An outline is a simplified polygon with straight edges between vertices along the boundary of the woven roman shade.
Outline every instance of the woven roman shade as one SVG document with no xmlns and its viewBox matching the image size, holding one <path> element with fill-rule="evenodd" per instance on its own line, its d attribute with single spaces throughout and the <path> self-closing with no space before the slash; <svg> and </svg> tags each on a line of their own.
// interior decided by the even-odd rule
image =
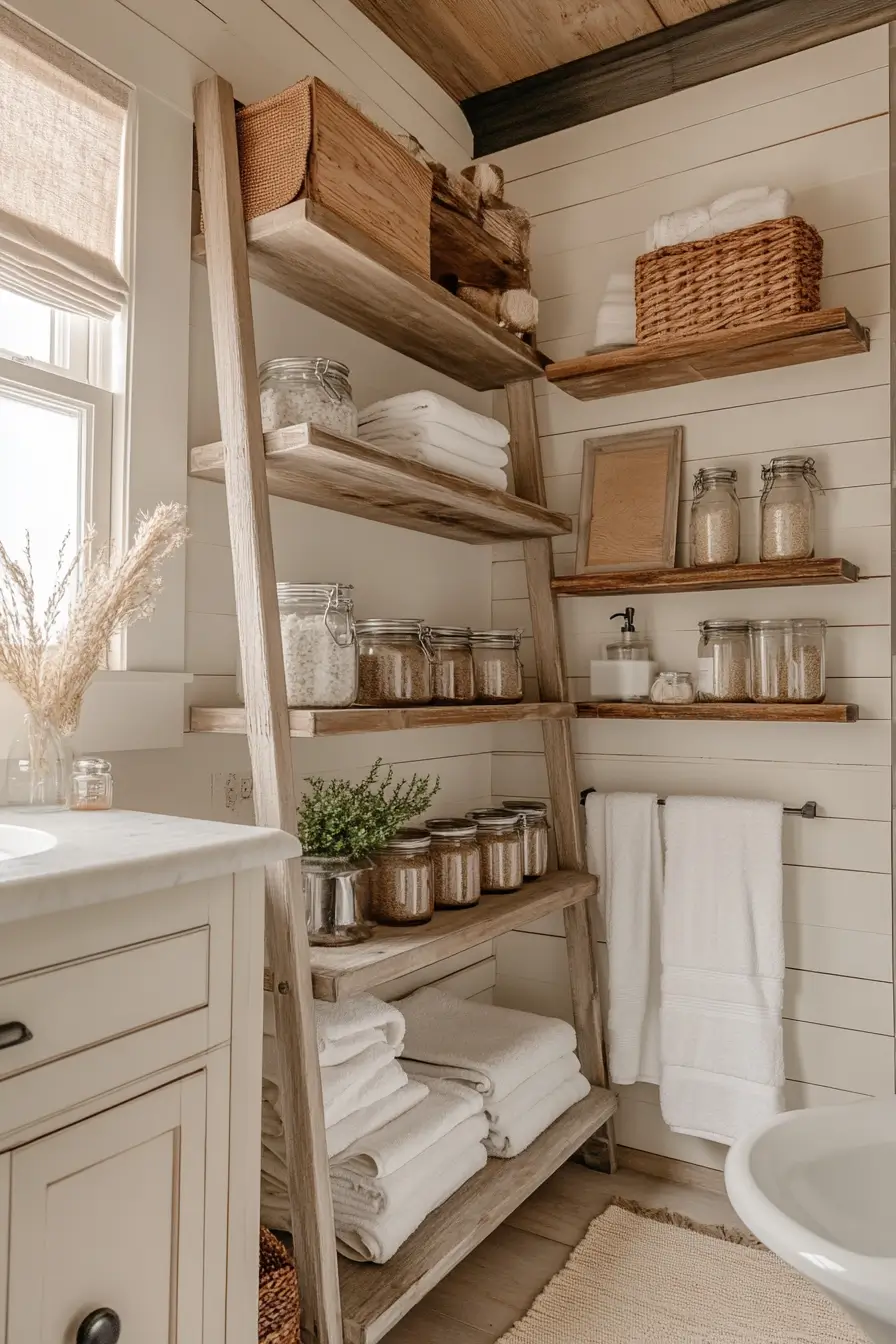
<svg viewBox="0 0 896 1344">
<path fill-rule="evenodd" d="M 119 267 L 123 162 L 129 87 L 105 71 L 0 4 L 0 286 L 54 307 L 86 316 L 110 318 L 120 311 L 127 297 L 127 286 Z"/>
</svg>

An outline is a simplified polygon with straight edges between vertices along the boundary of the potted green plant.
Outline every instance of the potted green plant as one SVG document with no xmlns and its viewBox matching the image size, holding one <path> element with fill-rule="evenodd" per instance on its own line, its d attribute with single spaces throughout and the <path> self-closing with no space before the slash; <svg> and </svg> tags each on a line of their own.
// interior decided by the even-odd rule
<svg viewBox="0 0 896 1344">
<path fill-rule="evenodd" d="M 363 942 L 372 936 L 374 926 L 368 915 L 367 874 L 371 867 L 369 855 L 389 841 L 401 827 L 427 809 L 440 788 L 440 781 L 416 775 L 394 783 L 394 768 L 390 765 L 383 774 L 383 761 L 379 758 L 361 782 L 355 785 L 343 779 L 307 778 L 309 788 L 297 810 L 299 836 L 303 849 L 303 886 L 309 942 L 319 946 L 336 946 Z"/>
</svg>

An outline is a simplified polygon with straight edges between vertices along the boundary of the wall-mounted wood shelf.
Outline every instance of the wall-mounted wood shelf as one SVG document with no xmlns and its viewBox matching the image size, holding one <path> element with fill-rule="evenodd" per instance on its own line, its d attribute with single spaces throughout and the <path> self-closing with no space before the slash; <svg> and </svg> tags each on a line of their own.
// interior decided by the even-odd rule
<svg viewBox="0 0 896 1344">
<path fill-rule="evenodd" d="M 525 343 L 407 265 L 333 213 L 312 202 L 303 199 L 251 220 L 247 226 L 250 275 L 276 290 L 391 348 L 479 390 L 496 390 L 509 381 L 539 377 L 544 360 Z M 207 244 L 203 234 L 193 238 L 193 259 L 204 264 Z"/>
<path fill-rule="evenodd" d="M 651 342 L 601 354 L 587 355 L 548 365 L 545 371 L 548 380 L 581 401 L 603 398 L 867 352 L 870 347 L 870 334 L 844 307 L 779 320 L 761 327 L 710 333 L 704 336 L 660 342 Z"/>
<path fill-rule="evenodd" d="M 858 707 L 852 704 L 740 703 L 701 702 L 688 705 L 662 705 L 638 702 L 580 702 L 576 707 L 579 719 L 623 719 L 691 721 L 700 720 L 717 720 L 753 722 L 851 723 L 858 719 Z"/>
<path fill-rule="evenodd" d="M 293 709 L 289 711 L 290 733 L 293 738 L 308 738 L 366 732 L 392 731 L 415 728 L 446 727 L 496 723 L 571 719 L 576 716 L 576 708 L 572 703 L 522 702 L 508 705 L 432 705 L 404 708 Z M 190 732 L 246 735 L 246 713 L 243 707 L 228 708 L 192 706 L 190 716 Z"/>
<path fill-rule="evenodd" d="M 418 531 L 475 544 L 492 544 L 498 541 L 564 535 L 572 531 L 571 519 L 511 494 L 474 483 L 414 461 L 399 458 L 362 441 L 336 435 L 309 423 L 286 427 L 265 435 L 265 461 L 269 494 Z M 224 479 L 224 445 L 220 442 L 194 448 L 191 453 L 191 475 L 220 482 Z"/>
<path fill-rule="evenodd" d="M 430 1216 L 385 1266 L 363 1265 L 341 1260 L 340 1273 L 345 1344 L 377 1344 L 397 1322 L 592 1136 L 616 1112 L 616 1095 L 600 1088 L 593 1088 L 589 1096 L 565 1113 L 514 1160 L 489 1159 L 487 1166 Z"/>
<path fill-rule="evenodd" d="M 707 568 L 681 568 L 666 570 L 622 571 L 585 575 L 560 576 L 553 580 L 552 587 L 556 593 L 568 596 L 600 596 L 731 590 L 745 588 L 763 588 L 854 583 L 859 579 L 858 567 L 843 558 L 821 558 L 732 565 Z"/>
</svg>

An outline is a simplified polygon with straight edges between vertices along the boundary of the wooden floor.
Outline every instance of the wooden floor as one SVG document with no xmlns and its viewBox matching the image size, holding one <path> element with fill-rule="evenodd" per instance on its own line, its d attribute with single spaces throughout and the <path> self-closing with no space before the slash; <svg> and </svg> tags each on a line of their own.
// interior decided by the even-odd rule
<svg viewBox="0 0 896 1344">
<path fill-rule="evenodd" d="M 465 1260 L 386 1336 L 385 1344 L 494 1344 L 526 1311 L 542 1288 L 564 1265 L 572 1248 L 581 1240 L 591 1220 L 617 1195 L 651 1207 L 670 1208 L 700 1222 L 742 1226 L 723 1194 L 675 1184 L 623 1169 L 612 1177 L 595 1173 L 578 1164 L 568 1162 Z"/>
</svg>

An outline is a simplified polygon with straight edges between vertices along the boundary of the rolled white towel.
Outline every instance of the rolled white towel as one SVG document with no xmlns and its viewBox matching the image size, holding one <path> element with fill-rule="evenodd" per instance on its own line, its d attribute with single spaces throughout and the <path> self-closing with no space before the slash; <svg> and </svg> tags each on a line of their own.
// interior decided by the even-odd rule
<svg viewBox="0 0 896 1344">
<path fill-rule="evenodd" d="M 441 425 L 434 422 L 423 425 L 401 420 L 393 421 L 383 420 L 359 427 L 358 437 L 364 441 L 389 449 L 426 443 L 455 455 L 475 462 L 484 467 L 501 469 L 506 468 L 509 459 L 505 449 L 487 444 L 449 426 Z"/>
<path fill-rule="evenodd" d="M 747 204 L 756 205 L 764 201 L 768 200 L 774 189 L 767 185 L 737 189 L 727 193 L 717 198 L 709 205 L 710 215 L 722 213 L 733 207 L 739 208 Z"/>
<path fill-rule="evenodd" d="M 319 1059 L 321 1066 L 340 1064 L 362 1053 L 368 1046 L 380 1043 L 389 1045 L 395 1053 L 399 1053 L 404 1034 L 404 1020 L 396 1008 L 372 995 L 361 995 L 336 1003 L 315 1001 L 314 1009 Z"/>
<path fill-rule="evenodd" d="M 493 418 L 468 410 L 447 398 L 426 390 L 422 390 L 378 401 L 364 408 L 359 415 L 359 425 L 366 425 L 382 419 L 410 421 L 422 425 L 434 422 L 454 428 L 474 439 L 503 448 L 509 444 L 509 430 Z"/>
<path fill-rule="evenodd" d="M 483 1111 L 483 1096 L 463 1084 L 434 1079 L 429 1081 L 428 1093 L 417 1105 L 392 1121 L 356 1140 L 331 1161 L 331 1175 L 350 1186 L 352 1178 L 363 1180 L 387 1176 L 413 1160 L 466 1120 Z"/>
<path fill-rule="evenodd" d="M 770 220 L 788 218 L 793 212 L 793 201 L 788 191 L 780 189 L 759 200 L 734 203 L 713 215 L 713 230 L 715 235 L 731 232 Z"/>
<path fill-rule="evenodd" d="M 647 250 L 656 250 L 663 247 L 713 236 L 709 209 L 704 206 L 695 206 L 683 210 L 660 216 L 647 231 Z"/>
</svg>

